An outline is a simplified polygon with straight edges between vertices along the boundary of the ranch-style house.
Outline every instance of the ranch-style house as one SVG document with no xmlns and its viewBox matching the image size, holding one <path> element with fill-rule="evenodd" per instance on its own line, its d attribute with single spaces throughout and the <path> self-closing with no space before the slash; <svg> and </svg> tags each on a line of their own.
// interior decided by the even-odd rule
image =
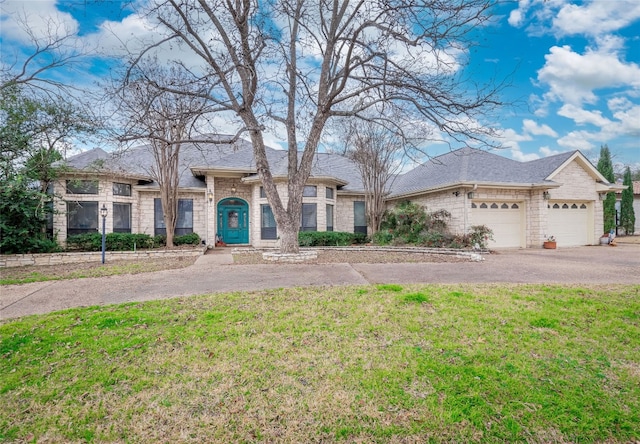
<svg viewBox="0 0 640 444">
<path fill-rule="evenodd" d="M 460 234 L 468 232 L 471 226 L 485 224 L 494 231 L 494 241 L 489 244 L 489 248 L 540 248 L 547 237 L 554 236 L 561 247 L 597 244 L 603 232 L 603 198 L 607 192 L 620 190 L 621 186 L 609 183 L 579 150 L 527 162 L 518 162 L 490 152 L 469 148 L 462 148 L 437 157 L 395 178 L 386 197 L 387 207 L 409 200 L 424 206 L 430 211 L 445 209 L 451 213 L 450 231 Z M 278 228 L 256 172 L 252 146 L 248 141 L 240 140 L 233 144 L 183 144 L 181 151 L 177 235 L 196 232 L 208 246 L 214 246 L 218 237 L 229 245 L 250 245 L 256 247 L 275 247 L 278 241 Z M 107 208 L 106 231 L 157 234 L 165 233 L 158 184 L 152 179 L 153 155 L 149 147 L 141 146 L 116 155 L 97 148 L 67 159 L 65 173 L 54 183 L 55 205 L 53 232 L 63 244 L 69 235 L 101 230 L 100 209 L 104 204 Z M 357 165 L 342 155 L 317 152 L 313 165 L 312 173 L 305 188 L 300 223 L 301 230 L 369 232 L 365 214 L 365 192 Z M 281 195 L 286 199 L 287 151 L 267 148 L 268 158 Z"/>
</svg>

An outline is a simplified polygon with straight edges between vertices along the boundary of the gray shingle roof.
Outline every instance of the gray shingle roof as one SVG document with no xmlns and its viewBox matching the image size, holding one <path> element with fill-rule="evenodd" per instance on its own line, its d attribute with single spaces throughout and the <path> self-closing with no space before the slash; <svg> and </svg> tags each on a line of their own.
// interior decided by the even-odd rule
<svg viewBox="0 0 640 444">
<path fill-rule="evenodd" d="M 316 153 L 312 164 L 311 177 L 332 177 L 340 181 L 348 183 L 341 189 L 347 191 L 360 192 L 364 191 L 360 174 L 355 163 L 343 156 L 331 153 Z M 273 176 L 286 177 L 288 169 L 288 160 L 287 151 L 268 149 L 267 155 Z M 222 160 L 223 164 L 226 162 L 231 163 L 235 160 L 230 157 Z"/>
<path fill-rule="evenodd" d="M 427 162 L 400 176 L 393 184 L 391 196 L 396 196 L 434 189 L 443 188 L 463 183 L 484 183 L 513 185 L 542 184 L 550 174 L 576 152 L 569 152 L 529 162 L 518 162 L 490 152 L 466 147 L 434 158 Z"/>
<path fill-rule="evenodd" d="M 110 154 L 100 148 L 95 148 L 84 152 L 83 152 L 69 158 L 66 161 L 58 162 L 74 169 L 86 169 L 100 165 L 104 161 L 108 161 Z"/>
<path fill-rule="evenodd" d="M 462 148 L 434 158 L 406 173 L 396 177 L 392 184 L 391 197 L 472 183 L 485 184 L 524 185 L 554 183 L 545 179 L 576 152 L 569 152 L 528 162 L 520 162 L 486 151 L 470 148 Z M 235 144 L 221 143 L 185 143 L 180 149 L 180 187 L 206 188 L 203 178 L 195 177 L 191 169 L 204 168 L 236 169 L 255 174 L 255 164 L 252 145 L 248 141 L 240 139 Z M 89 169 L 100 164 L 104 170 L 151 177 L 151 167 L 154 163 L 153 153 L 149 145 L 144 145 L 118 153 L 108 153 L 99 148 L 82 153 L 67 160 L 67 165 L 76 169 Z M 355 163 L 342 155 L 330 153 L 316 153 L 312 168 L 312 177 L 332 177 L 347 184 L 340 188 L 345 191 L 364 192 L 360 173 Z M 287 152 L 267 147 L 267 156 L 274 176 L 287 176 Z M 148 186 L 158 186 L 154 182 Z M 230 136 L 216 136 L 221 138 Z"/>
</svg>

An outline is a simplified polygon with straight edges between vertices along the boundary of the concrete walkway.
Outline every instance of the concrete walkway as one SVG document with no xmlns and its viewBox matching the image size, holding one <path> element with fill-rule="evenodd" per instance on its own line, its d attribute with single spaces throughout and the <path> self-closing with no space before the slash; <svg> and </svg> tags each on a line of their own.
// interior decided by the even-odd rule
<svg viewBox="0 0 640 444">
<path fill-rule="evenodd" d="M 225 252 L 203 255 L 189 268 L 143 274 L 55 281 L 0 287 L 0 319 L 9 319 L 31 314 L 40 314 L 67 308 L 159 299 L 218 292 L 248 291 L 287 287 L 357 285 L 388 283 L 519 283 L 598 284 L 640 284 L 640 244 L 621 244 L 617 247 L 600 246 L 545 250 L 540 249 L 518 250 L 504 250 L 495 254 L 486 255 L 483 262 L 442 263 L 365 264 L 349 263 L 311 265 L 297 264 L 233 265 L 232 255 Z"/>
</svg>

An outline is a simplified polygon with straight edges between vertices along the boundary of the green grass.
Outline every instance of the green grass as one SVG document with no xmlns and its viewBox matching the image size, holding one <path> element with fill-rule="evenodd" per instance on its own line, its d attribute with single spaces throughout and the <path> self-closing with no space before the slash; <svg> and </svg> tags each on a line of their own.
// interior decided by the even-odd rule
<svg viewBox="0 0 640 444">
<path fill-rule="evenodd" d="M 493 286 L 404 286 L 400 285 L 279 290 L 212 295 L 105 307 L 88 307 L 0 323 L 0 442 L 561 442 L 631 442 L 640 440 L 640 286 L 592 287 L 588 288 L 525 285 Z"/>
</svg>

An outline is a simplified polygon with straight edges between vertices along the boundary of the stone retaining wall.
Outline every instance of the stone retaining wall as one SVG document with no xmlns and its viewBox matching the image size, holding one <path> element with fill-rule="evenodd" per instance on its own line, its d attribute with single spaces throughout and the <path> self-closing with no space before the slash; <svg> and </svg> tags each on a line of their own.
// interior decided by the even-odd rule
<svg viewBox="0 0 640 444">
<path fill-rule="evenodd" d="M 101 262 L 102 252 L 74 252 L 72 253 L 25 254 L 13 255 L 0 255 L 0 268 L 7 267 L 14 267 L 32 265 L 40 266 L 88 262 Z M 119 252 L 106 251 L 106 261 L 123 260 L 136 260 L 152 258 L 190 257 L 199 256 L 203 254 L 206 248 L 197 248 L 199 249 L 151 250 L 142 250 L 134 252 Z"/>
<path fill-rule="evenodd" d="M 291 254 L 275 252 L 263 252 L 263 259 L 267 261 L 273 262 L 288 263 L 303 263 L 307 261 L 315 260 L 318 256 L 317 251 L 301 251 L 296 254 Z"/>
</svg>

